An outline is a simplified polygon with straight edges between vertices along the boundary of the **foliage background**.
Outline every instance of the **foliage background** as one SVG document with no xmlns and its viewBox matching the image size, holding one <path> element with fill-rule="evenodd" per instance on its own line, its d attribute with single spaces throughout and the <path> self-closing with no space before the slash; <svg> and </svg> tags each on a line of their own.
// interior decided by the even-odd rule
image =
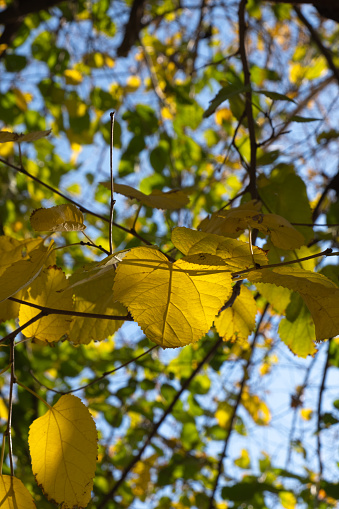
<svg viewBox="0 0 339 509">
<path fill-rule="evenodd" d="M 238 15 L 239 1 L 104 1 L 45 2 L 43 11 L 38 1 L 30 3 L 30 12 L 23 12 L 23 2 L 1 2 L 0 22 L 5 27 L 1 37 L 0 129 L 18 132 L 52 129 L 51 137 L 21 146 L 23 167 L 31 176 L 19 171 L 18 147 L 8 143 L 0 145 L 1 177 L 0 191 L 1 233 L 20 239 L 33 235 L 28 219 L 35 208 L 65 203 L 65 194 L 84 208 L 90 238 L 107 249 L 109 204 L 109 191 L 98 183 L 108 179 L 109 112 L 115 109 L 114 164 L 116 182 L 128 184 L 148 194 L 153 190 L 184 189 L 190 199 L 190 206 L 177 212 L 155 211 L 117 195 L 113 239 L 116 250 L 150 243 L 171 251 L 170 232 L 175 225 L 197 228 L 202 219 L 231 201 L 250 200 L 247 168 L 251 158 L 248 118 L 244 115 L 243 66 L 238 48 L 242 38 Z M 257 344 L 252 352 L 251 341 L 227 342 L 202 367 L 156 434 L 142 458 L 115 489 L 115 483 L 129 466 L 170 402 L 213 345 L 217 335 L 214 330 L 196 344 L 172 351 L 157 349 L 78 393 L 94 414 L 100 431 L 100 448 L 91 507 L 210 508 L 214 502 L 216 508 L 335 507 L 338 497 L 338 404 L 337 393 L 339 343 L 335 339 L 316 346 L 319 351 L 314 357 L 296 358 L 284 343 L 292 339 L 279 328 L 279 313 L 285 313 L 290 324 L 300 319 L 296 341 L 313 351 L 308 313 L 295 301 L 287 308 L 280 293 L 273 298 L 258 297 Z M 246 52 L 251 74 L 255 135 L 260 144 L 256 157 L 259 194 L 273 211 L 297 223 L 316 223 L 336 225 L 331 227 L 299 226 L 309 244 L 298 256 L 307 256 L 327 247 L 337 248 L 339 215 L 338 200 L 338 26 L 335 12 L 320 12 L 328 3 L 294 6 L 288 3 L 249 0 L 246 5 Z M 75 348 L 66 342 L 52 345 L 24 342 L 16 347 L 16 373 L 19 380 L 52 403 L 60 397 L 48 388 L 63 392 L 79 387 L 143 353 L 153 345 L 134 324 L 126 323 L 112 339 Z M 53 506 L 45 500 L 32 475 L 27 441 L 28 425 L 45 411 L 38 400 L 19 387 L 13 409 L 13 436 L 17 475 L 34 495 L 39 509 Z M 103 255 L 90 248 L 76 245 L 58 252 L 57 262 L 68 274 Z M 338 283 L 338 269 L 333 258 L 330 263 L 319 260 L 309 263 Z M 7 379 L 1 377 L 1 417 L 4 430 L 6 426 Z M 55 239 L 60 246 L 79 242 L 79 233 L 68 233 Z M 208 109 L 218 90 L 226 88 L 231 95 L 214 108 Z M 0 325 L 4 336 L 15 327 L 14 321 Z M 1 363 L 8 365 L 8 351 L 1 348 Z M 282 254 L 271 248 L 269 255 L 271 263 Z M 61 196 L 42 185 L 42 181 L 61 191 Z M 217 487 L 215 483 L 219 465 L 224 465 Z M 247 406 L 240 396 L 247 390 L 250 395 Z M 226 458 L 220 457 L 226 443 Z"/>
</svg>

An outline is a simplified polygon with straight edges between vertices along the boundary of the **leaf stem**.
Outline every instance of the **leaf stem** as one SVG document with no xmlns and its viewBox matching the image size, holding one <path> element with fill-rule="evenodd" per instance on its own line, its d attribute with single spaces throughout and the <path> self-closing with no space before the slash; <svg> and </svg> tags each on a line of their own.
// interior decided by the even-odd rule
<svg viewBox="0 0 339 509">
<path fill-rule="evenodd" d="M 110 212 L 109 236 L 109 244 L 110 254 L 113 254 L 113 225 L 114 207 L 116 202 L 114 199 L 114 190 L 113 167 L 113 153 L 114 131 L 114 121 L 115 111 L 110 113 L 111 122 L 110 143 L 110 177 L 111 189 Z"/>
<path fill-rule="evenodd" d="M 17 380 L 16 383 L 24 389 L 31 393 L 33 395 L 37 398 L 43 403 L 51 410 L 52 410 L 52 406 L 48 404 L 45 400 L 34 391 Z"/>
</svg>

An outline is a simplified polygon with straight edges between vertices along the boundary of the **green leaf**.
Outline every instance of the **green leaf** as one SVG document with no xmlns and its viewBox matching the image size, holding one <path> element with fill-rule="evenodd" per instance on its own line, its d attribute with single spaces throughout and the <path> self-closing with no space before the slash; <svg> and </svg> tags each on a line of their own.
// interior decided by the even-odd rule
<svg viewBox="0 0 339 509">
<path fill-rule="evenodd" d="M 238 83 L 237 85 L 230 84 L 220 89 L 218 93 L 213 100 L 210 101 L 210 105 L 205 111 L 202 118 L 206 118 L 213 114 L 219 105 L 225 101 L 233 97 L 250 90 L 250 86 Z"/>
</svg>

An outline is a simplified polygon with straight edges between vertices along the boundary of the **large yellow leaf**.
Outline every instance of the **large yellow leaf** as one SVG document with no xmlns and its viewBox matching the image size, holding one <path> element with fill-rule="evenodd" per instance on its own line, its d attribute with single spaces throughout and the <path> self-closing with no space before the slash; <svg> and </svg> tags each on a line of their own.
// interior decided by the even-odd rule
<svg viewBox="0 0 339 509">
<path fill-rule="evenodd" d="M 64 290 L 67 286 L 67 280 L 62 270 L 54 266 L 44 270 L 39 277 L 34 280 L 27 290 L 24 296 L 25 301 L 42 306 L 47 307 L 65 310 L 72 310 L 73 306 L 72 295 L 68 291 L 60 293 L 60 290 Z M 22 331 L 26 337 L 35 338 L 43 341 L 52 342 L 57 341 L 68 333 L 72 319 L 72 317 L 58 314 L 51 314 L 33 323 Z M 41 312 L 37 309 L 26 305 L 20 304 L 19 318 L 20 326 Z"/>
<path fill-rule="evenodd" d="M 7 475 L 0 475 L 0 507 L 3 509 L 36 509 L 35 504 L 29 491 L 25 487 L 21 481 L 15 477 Z"/>
<path fill-rule="evenodd" d="M 32 463 L 32 469 L 38 484 L 49 499 L 55 501 L 62 509 L 85 508 L 91 499 L 91 492 L 96 465 L 97 447 L 97 432 L 92 416 L 80 399 L 72 395 L 64 395 L 59 400 L 45 415 L 35 420 L 30 427 L 29 436 L 29 444 Z"/>
<path fill-rule="evenodd" d="M 289 267 L 285 266 L 271 269 L 264 268 L 259 271 L 250 272 L 247 277 L 252 283 L 272 283 L 278 286 L 286 287 L 299 293 L 304 300 L 311 313 L 315 326 L 316 339 L 319 341 L 335 336 L 339 334 L 339 289 L 336 284 L 321 274 L 293 267 Z"/>
<path fill-rule="evenodd" d="M 119 265 L 117 270 L 114 287 L 114 298 L 125 305 L 148 337 L 153 341 L 165 348 L 183 346 L 198 340 L 209 330 L 216 314 L 231 294 L 231 275 L 222 259 L 216 256 L 205 254 L 200 254 L 184 258 L 172 264 L 162 253 L 151 248 L 141 248 L 132 249 Z"/>
<path fill-rule="evenodd" d="M 236 208 L 229 210 L 225 210 L 213 215 L 209 220 L 205 220 L 200 226 L 203 231 L 222 235 L 233 238 L 237 237 L 244 231 L 250 227 L 257 229 L 266 235 L 270 235 L 273 244 L 280 248 L 289 250 L 298 248 L 306 242 L 303 235 L 299 232 L 284 218 L 275 214 L 264 214 L 256 211 Z"/>
<path fill-rule="evenodd" d="M 189 199 L 183 191 L 177 190 L 172 190 L 168 192 L 164 192 L 154 189 L 149 196 L 127 185 L 119 184 L 114 184 L 114 191 L 127 197 L 138 200 L 143 204 L 153 208 L 172 210 L 183 208 L 189 203 Z M 112 188 L 110 182 L 101 182 L 108 189 Z"/>
<path fill-rule="evenodd" d="M 214 323 L 217 331 L 224 341 L 233 340 L 245 341 L 255 328 L 255 319 L 257 311 L 257 306 L 253 296 L 250 290 L 242 285 L 240 294 L 236 299 L 232 306 L 221 312 L 219 316 L 215 319 Z"/>
<path fill-rule="evenodd" d="M 38 276 L 44 265 L 47 259 L 50 255 L 53 249 L 53 243 L 52 241 L 48 247 L 41 245 L 29 252 L 27 259 L 26 255 L 23 260 L 17 261 L 11 265 L 0 267 L 0 276 L 1 280 L 0 291 L 0 302 L 12 296 L 20 290 L 28 285 Z"/>
<path fill-rule="evenodd" d="M 101 314 L 124 316 L 128 313 L 126 308 L 118 302 L 113 302 L 113 287 L 115 272 L 111 265 L 110 269 L 80 285 L 73 287 L 74 299 L 74 310 L 83 312 Z M 69 338 L 74 344 L 87 344 L 93 340 L 101 341 L 113 334 L 122 326 L 123 322 L 122 320 L 117 321 L 91 318 L 74 317 L 71 326 Z M 77 273 L 69 279 L 70 285 L 79 280 L 79 275 Z"/>
<path fill-rule="evenodd" d="M 243 270 L 253 266 L 253 260 L 250 251 L 250 247 L 248 243 L 233 239 L 225 239 L 223 236 L 211 234 L 182 227 L 176 227 L 172 233 L 172 242 L 184 255 L 192 255 L 200 253 L 206 253 L 218 256 L 223 259 L 228 266 L 228 270 L 234 272 L 238 270 Z M 253 251 L 255 262 L 261 265 L 267 264 L 266 252 L 259 248 L 254 246 Z"/>
<path fill-rule="evenodd" d="M 6 236 L 0 236 L 0 266 L 4 266 L 11 265 L 18 261 L 25 260 L 29 259 L 29 253 L 42 245 L 44 241 L 42 238 L 36 239 L 27 239 L 20 241 L 14 238 Z"/>
<path fill-rule="evenodd" d="M 74 231 L 83 231 L 86 227 L 83 223 L 83 214 L 74 204 L 63 204 L 49 208 L 41 208 L 34 211 L 33 212 L 30 218 L 31 225 L 35 231 L 49 231 L 53 232 Z"/>
</svg>

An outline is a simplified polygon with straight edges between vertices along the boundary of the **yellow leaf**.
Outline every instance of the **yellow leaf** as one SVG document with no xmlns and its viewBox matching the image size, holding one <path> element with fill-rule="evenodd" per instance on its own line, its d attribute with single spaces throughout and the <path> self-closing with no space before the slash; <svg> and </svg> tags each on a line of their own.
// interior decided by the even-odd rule
<svg viewBox="0 0 339 509">
<path fill-rule="evenodd" d="M 240 468 L 245 469 L 251 468 L 250 467 L 250 463 L 251 465 L 250 458 L 248 451 L 245 449 L 243 449 L 242 448 L 240 457 L 234 460 L 234 464 Z"/>
<path fill-rule="evenodd" d="M 44 240 L 42 238 L 36 239 L 26 239 L 22 241 L 6 236 L 0 236 L 0 266 L 6 266 L 11 265 L 16 262 L 22 260 L 29 260 L 29 253 L 43 245 Z"/>
<path fill-rule="evenodd" d="M 69 70 L 65 70 L 64 73 L 66 84 L 75 85 L 77 85 L 83 81 L 83 79 L 82 75 L 78 70 L 74 69 L 67 69 Z"/>
<path fill-rule="evenodd" d="M 0 303 L 0 323 L 11 319 L 18 318 L 20 305 L 19 303 L 11 301 L 12 300 L 7 299 Z M 18 292 L 18 293 L 12 296 L 18 299 L 22 299 L 22 291 Z"/>
<path fill-rule="evenodd" d="M 139 88 L 141 84 L 141 79 L 137 76 L 131 76 L 127 79 L 126 86 L 126 92 L 133 92 Z"/>
<path fill-rule="evenodd" d="M 14 477 L 7 475 L 0 475 L 0 507 L 3 509 L 35 509 L 36 507 L 31 495 L 20 480 Z"/>
<path fill-rule="evenodd" d="M 189 199 L 183 191 L 177 190 L 172 190 L 168 192 L 163 192 L 159 190 L 153 190 L 151 194 L 147 195 L 129 186 L 120 184 L 114 184 L 114 191 L 127 197 L 138 200 L 143 204 L 153 208 L 173 210 L 179 209 L 185 207 L 189 203 Z M 102 182 L 101 184 L 110 190 L 111 182 Z"/>
<path fill-rule="evenodd" d="M 19 134 L 11 132 L 3 131 L 0 132 L 0 143 L 13 142 L 13 141 L 24 142 L 30 142 L 35 141 L 47 136 L 51 133 L 51 129 L 49 130 L 33 132 L 25 134 Z"/>
<path fill-rule="evenodd" d="M 293 493 L 286 491 L 281 491 L 279 494 L 279 499 L 282 506 L 286 509 L 295 509 L 297 502 L 295 495 Z"/>
<path fill-rule="evenodd" d="M 27 290 L 23 300 L 35 304 L 46 307 L 65 310 L 72 310 L 73 306 L 72 295 L 67 292 L 59 293 L 63 289 L 67 286 L 67 280 L 62 270 L 56 267 L 50 267 L 43 271 L 39 277 L 35 279 Z M 68 333 L 72 319 L 72 317 L 63 315 L 51 314 L 33 323 L 24 329 L 23 333 L 26 337 L 39 339 L 43 341 L 52 342 L 59 340 Z M 19 314 L 19 323 L 22 325 L 37 315 L 41 311 L 27 305 L 21 304 Z"/>
<path fill-rule="evenodd" d="M 113 301 L 113 295 L 114 271 L 112 267 L 108 272 L 104 272 L 94 279 L 88 281 L 81 285 L 74 287 L 74 310 L 84 312 L 91 313 L 123 316 L 127 316 L 127 310 L 122 304 Z M 75 344 L 88 344 L 91 340 L 101 341 L 114 334 L 123 324 L 122 320 L 117 321 L 92 318 L 88 318 L 74 317 L 69 334 L 69 339 Z M 80 277 L 76 273 L 70 280 L 70 285 Z"/>
<path fill-rule="evenodd" d="M 11 265 L 0 267 L 0 276 L 1 280 L 0 293 L 0 302 L 7 299 L 30 284 L 39 274 L 52 251 L 54 242 L 51 242 L 47 249 L 45 246 L 41 245 L 29 252 L 28 259 L 17 261 Z"/>
<path fill-rule="evenodd" d="M 300 410 L 301 416 L 305 421 L 310 421 L 312 418 L 313 414 L 313 410 L 308 408 L 304 408 Z"/>
<path fill-rule="evenodd" d="M 215 319 L 214 323 L 217 331 L 224 341 L 232 340 L 245 341 L 255 328 L 255 319 L 257 311 L 257 306 L 251 291 L 242 285 L 240 294 L 236 299 L 232 306 L 222 311 L 219 316 Z"/>
<path fill-rule="evenodd" d="M 296 319 L 292 322 L 285 318 L 280 321 L 279 328 L 279 335 L 282 340 L 290 349 L 294 353 L 300 357 L 306 358 L 309 355 L 314 355 L 317 351 L 315 344 L 315 328 L 311 317 L 305 305 L 301 308 Z"/>
<path fill-rule="evenodd" d="M 64 395 L 59 400 L 45 415 L 35 420 L 30 427 L 29 436 L 29 444 L 32 463 L 32 469 L 38 483 L 48 498 L 58 504 L 64 509 L 85 508 L 91 499 L 91 492 L 96 465 L 97 447 L 97 433 L 92 416 L 80 399 L 72 395 Z"/>
<path fill-rule="evenodd" d="M 261 283 L 257 283 L 256 286 L 258 290 L 262 296 L 273 308 L 277 313 L 282 314 L 284 313 L 290 301 L 291 295 L 291 291 L 286 288 L 278 287 L 273 284 Z"/>
<path fill-rule="evenodd" d="M 3 398 L 1 396 L 0 398 L 0 420 L 7 421 L 8 419 L 8 409 L 5 403 Z M 0 499 L 1 501 L 1 496 Z M 1 507 L 1 503 L 0 505 Z"/>
<path fill-rule="evenodd" d="M 172 233 L 172 242 L 184 255 L 192 255 L 200 253 L 207 253 L 218 256 L 223 259 L 228 266 L 228 270 L 235 271 L 253 267 L 253 262 L 249 244 L 235 239 L 225 239 L 223 236 L 197 231 L 182 227 L 176 227 Z M 259 248 L 254 246 L 253 250 L 255 262 L 261 265 L 267 264 L 266 252 Z"/>
<path fill-rule="evenodd" d="M 247 277 L 254 284 L 258 282 L 270 283 L 288 288 L 297 292 L 304 300 L 312 316 L 315 326 L 316 340 L 320 341 L 335 336 L 339 334 L 339 289 L 336 284 L 324 276 L 318 273 L 309 271 L 299 268 L 285 266 L 272 269 L 268 269 L 264 268 L 259 271 L 250 272 Z"/>
<path fill-rule="evenodd" d="M 264 426 L 268 425 L 271 419 L 271 414 L 269 409 L 265 403 L 256 395 L 250 394 L 250 392 L 246 386 L 243 392 L 241 402 L 244 407 L 248 412 L 254 421 L 257 425 Z"/>
<path fill-rule="evenodd" d="M 53 232 L 72 231 L 83 231 L 86 227 L 83 223 L 83 214 L 77 207 L 72 204 L 63 204 L 46 209 L 44 208 L 37 209 L 31 214 L 30 221 L 32 226 L 35 231 L 49 231 Z"/>
<path fill-rule="evenodd" d="M 215 414 L 215 418 L 217 419 L 219 426 L 223 428 L 224 429 L 229 429 L 229 427 L 234 410 L 234 409 L 229 403 L 225 402 L 221 402 L 219 405 L 217 410 Z"/>
<path fill-rule="evenodd" d="M 216 314 L 231 294 L 231 275 L 226 270 L 226 266 L 222 259 L 212 255 L 202 254 L 186 257 L 172 264 L 163 254 L 151 248 L 135 248 L 128 253 L 118 267 L 114 287 L 114 298 L 126 305 L 133 316 L 149 339 L 165 348 L 183 346 L 199 340 L 210 328 Z"/>
</svg>

